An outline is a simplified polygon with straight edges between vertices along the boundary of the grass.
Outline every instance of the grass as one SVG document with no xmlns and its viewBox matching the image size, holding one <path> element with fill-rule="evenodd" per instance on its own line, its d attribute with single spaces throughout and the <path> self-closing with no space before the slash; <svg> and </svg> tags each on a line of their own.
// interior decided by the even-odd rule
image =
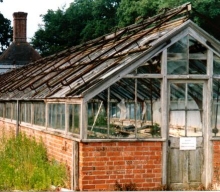
<svg viewBox="0 0 220 192">
<path fill-rule="evenodd" d="M 46 149 L 42 142 L 37 142 L 33 139 L 29 139 L 24 135 L 20 134 L 17 138 L 14 137 L 7 139 L 4 137 L 1 138 L 0 145 L 0 182 L 0 190 L 48 190 L 50 189 L 51 185 L 65 187 L 65 181 L 67 181 L 67 174 L 65 166 L 60 164 L 55 161 L 48 161 Z"/>
</svg>

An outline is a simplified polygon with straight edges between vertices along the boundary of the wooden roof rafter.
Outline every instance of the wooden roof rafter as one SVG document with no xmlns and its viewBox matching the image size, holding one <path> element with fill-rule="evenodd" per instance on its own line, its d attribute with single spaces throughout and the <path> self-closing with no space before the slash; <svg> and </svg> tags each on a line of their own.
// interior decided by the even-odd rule
<svg viewBox="0 0 220 192">
<path fill-rule="evenodd" d="M 96 39 L 74 47 L 43 59 L 31 64 L 27 68 L 23 68 L 7 73 L 8 77 L 1 76 L 3 84 L 0 88 L 0 97 L 6 95 L 5 93 L 11 92 L 10 97 L 16 98 L 23 94 L 23 97 L 37 98 L 39 97 L 46 98 L 59 97 L 60 93 L 64 97 L 82 96 L 94 88 L 100 85 L 110 77 L 114 77 L 117 72 L 123 70 L 128 67 L 140 57 L 152 50 L 152 43 L 160 40 L 165 35 L 177 26 L 179 26 L 188 19 L 188 14 L 191 5 L 188 3 L 179 7 L 160 14 L 151 18 L 146 19 L 141 22 L 116 31 Z M 162 48 L 166 43 L 163 46 L 161 43 Z"/>
</svg>

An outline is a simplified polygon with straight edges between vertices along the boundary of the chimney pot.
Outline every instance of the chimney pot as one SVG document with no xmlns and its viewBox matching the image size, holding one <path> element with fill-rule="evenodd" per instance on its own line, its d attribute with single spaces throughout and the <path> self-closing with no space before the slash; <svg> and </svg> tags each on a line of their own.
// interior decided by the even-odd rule
<svg viewBox="0 0 220 192">
<path fill-rule="evenodd" d="M 26 42 L 26 25 L 27 17 L 27 13 L 23 12 L 16 12 L 14 13 L 13 14 L 13 19 L 14 17 L 13 24 L 13 42 Z"/>
</svg>

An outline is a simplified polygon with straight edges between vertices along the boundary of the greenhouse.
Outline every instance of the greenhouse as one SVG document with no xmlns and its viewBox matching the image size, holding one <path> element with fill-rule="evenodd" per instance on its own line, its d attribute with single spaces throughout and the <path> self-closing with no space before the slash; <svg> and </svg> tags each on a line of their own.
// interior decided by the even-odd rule
<svg viewBox="0 0 220 192">
<path fill-rule="evenodd" d="M 142 179 L 136 182 L 139 190 L 153 189 L 166 184 L 173 189 L 180 189 L 202 185 L 206 187 L 215 180 L 215 168 L 219 169 L 218 152 L 214 146 L 220 145 L 220 110 L 219 106 L 220 78 L 220 43 L 190 20 L 189 15 L 192 4 L 188 3 L 114 32 L 51 56 L 43 58 L 28 65 L 11 71 L 0 76 L 1 83 L 0 92 L 0 120 L 3 125 L 13 125 L 16 133 L 23 129 L 28 129 L 47 134 L 52 134 L 77 143 L 78 147 L 76 151 L 72 149 L 72 154 L 78 156 L 69 163 L 79 166 L 72 168 L 72 188 L 78 188 L 82 190 L 111 190 L 116 180 L 125 184 L 133 176 L 136 170 L 141 171 L 135 176 Z M 114 175 L 114 181 L 100 185 L 91 184 L 88 175 L 93 175 L 98 181 L 98 176 Z M 115 173 L 110 168 L 107 162 L 119 162 L 110 157 L 113 153 L 121 158 L 122 168 L 115 166 Z M 106 169 L 96 173 L 100 162 Z M 105 163 L 97 159 L 104 153 L 105 159 Z M 127 167 L 129 157 L 134 168 Z M 139 151 L 139 153 L 129 152 L 130 149 Z M 117 177 L 123 172 L 123 180 Z M 91 163 L 88 156 L 94 157 Z M 149 151 L 144 151 L 147 145 Z M 96 160 L 97 167 L 93 164 Z M 86 153 L 87 147 L 90 152 Z M 90 171 L 89 165 L 93 166 Z M 150 171 L 151 175 L 146 176 Z"/>
</svg>

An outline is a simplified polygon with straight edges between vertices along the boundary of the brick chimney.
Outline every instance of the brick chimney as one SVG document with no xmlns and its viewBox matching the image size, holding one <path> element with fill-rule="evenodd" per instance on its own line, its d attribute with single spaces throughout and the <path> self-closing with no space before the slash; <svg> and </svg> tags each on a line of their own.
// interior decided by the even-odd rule
<svg viewBox="0 0 220 192">
<path fill-rule="evenodd" d="M 13 14 L 13 19 L 14 17 L 13 24 L 13 42 L 26 42 L 26 25 L 27 17 L 27 13 L 21 12 L 16 12 L 14 13 Z"/>
</svg>

